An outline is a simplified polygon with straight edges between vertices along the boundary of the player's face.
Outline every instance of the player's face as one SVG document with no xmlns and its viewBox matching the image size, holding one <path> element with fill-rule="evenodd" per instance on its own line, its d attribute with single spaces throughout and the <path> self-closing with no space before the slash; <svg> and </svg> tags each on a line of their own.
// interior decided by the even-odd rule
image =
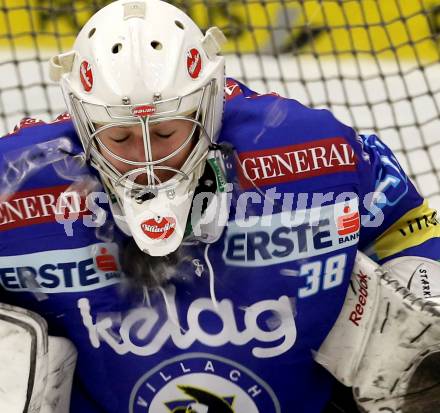
<svg viewBox="0 0 440 413">
<path fill-rule="evenodd" d="M 143 162 L 146 160 L 145 155 L 143 138 L 141 125 L 134 125 L 132 126 L 116 126 L 99 132 L 98 135 L 103 144 L 112 152 L 122 158 L 137 162 Z M 193 126 L 193 122 L 182 120 L 171 120 L 151 125 L 149 126 L 152 157 L 154 161 L 165 157 L 175 151 L 185 142 L 192 130 Z M 189 142 L 174 156 L 159 164 L 176 169 L 180 169 L 194 147 L 195 142 Z M 106 151 L 101 149 L 102 154 L 119 172 L 124 173 L 139 167 L 124 162 L 116 159 Z M 155 174 L 159 182 L 165 182 L 173 176 L 175 172 L 156 169 Z M 135 181 L 141 183 L 139 178 Z M 147 180 L 145 175 L 142 180 Z"/>
</svg>

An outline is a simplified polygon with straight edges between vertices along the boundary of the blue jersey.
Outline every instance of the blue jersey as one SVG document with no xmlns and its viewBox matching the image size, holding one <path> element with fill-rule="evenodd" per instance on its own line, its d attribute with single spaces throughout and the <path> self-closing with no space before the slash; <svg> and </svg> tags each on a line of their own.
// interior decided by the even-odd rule
<svg viewBox="0 0 440 413">
<path fill-rule="evenodd" d="M 151 290 L 147 295 L 129 290 L 119 263 L 119 254 L 127 240 L 114 225 L 97 178 L 82 161 L 80 146 L 70 121 L 65 118 L 51 124 L 26 122 L 14 133 L 0 140 L 2 192 L 0 207 L 0 279 L 2 300 L 37 311 L 47 319 L 50 334 L 68 337 L 79 352 L 70 410 L 75 413 L 122 413 L 206 411 L 211 412 L 278 412 L 321 413 L 329 398 L 335 381 L 312 357 L 335 322 L 345 297 L 357 249 L 362 249 L 379 262 L 401 255 L 416 255 L 439 259 L 439 230 L 435 214 L 415 190 L 389 149 L 375 136 L 359 136 L 325 110 L 314 110 L 273 94 L 259 95 L 234 80 L 227 80 L 223 126 L 219 141 L 230 148 L 225 157 L 226 178 L 229 183 L 229 221 L 219 239 L 211 244 L 188 240 L 182 248 L 184 260 L 178 265 L 175 278 L 163 288 Z"/>
</svg>

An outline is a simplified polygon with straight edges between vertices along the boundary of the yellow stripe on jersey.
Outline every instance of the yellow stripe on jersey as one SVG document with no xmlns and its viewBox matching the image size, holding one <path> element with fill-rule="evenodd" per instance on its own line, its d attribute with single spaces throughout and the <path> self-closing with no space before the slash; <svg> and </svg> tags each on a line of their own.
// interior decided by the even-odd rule
<svg viewBox="0 0 440 413">
<path fill-rule="evenodd" d="M 375 240 L 373 249 L 378 259 L 382 260 L 387 257 L 398 253 L 406 249 L 414 247 L 423 243 L 431 238 L 440 237 L 440 223 L 437 219 L 435 210 L 429 207 L 426 200 L 419 206 L 409 211 L 398 220 L 379 237 Z"/>
</svg>

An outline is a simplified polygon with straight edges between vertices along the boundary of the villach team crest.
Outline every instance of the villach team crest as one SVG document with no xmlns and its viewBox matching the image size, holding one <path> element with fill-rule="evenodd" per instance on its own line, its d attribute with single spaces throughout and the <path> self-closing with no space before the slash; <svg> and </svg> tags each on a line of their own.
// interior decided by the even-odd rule
<svg viewBox="0 0 440 413">
<path fill-rule="evenodd" d="M 219 356 L 202 353 L 189 353 L 163 362 L 143 375 L 135 385 L 130 396 L 129 413 L 144 413 L 148 412 L 161 413 L 184 413 L 188 412 L 201 413 L 256 413 L 260 412 L 271 413 L 281 413 L 279 402 L 269 385 L 247 368 L 233 361 Z"/>
</svg>

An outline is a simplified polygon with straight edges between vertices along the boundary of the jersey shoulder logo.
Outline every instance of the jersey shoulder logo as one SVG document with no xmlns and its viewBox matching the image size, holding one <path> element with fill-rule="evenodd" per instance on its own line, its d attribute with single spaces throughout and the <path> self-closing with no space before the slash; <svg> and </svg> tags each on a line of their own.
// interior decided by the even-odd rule
<svg viewBox="0 0 440 413">
<path fill-rule="evenodd" d="M 232 100 L 234 98 L 239 95 L 243 94 L 239 84 L 235 80 L 231 79 L 227 79 L 226 82 L 224 90 L 225 92 L 225 100 L 228 101 Z"/>
</svg>

